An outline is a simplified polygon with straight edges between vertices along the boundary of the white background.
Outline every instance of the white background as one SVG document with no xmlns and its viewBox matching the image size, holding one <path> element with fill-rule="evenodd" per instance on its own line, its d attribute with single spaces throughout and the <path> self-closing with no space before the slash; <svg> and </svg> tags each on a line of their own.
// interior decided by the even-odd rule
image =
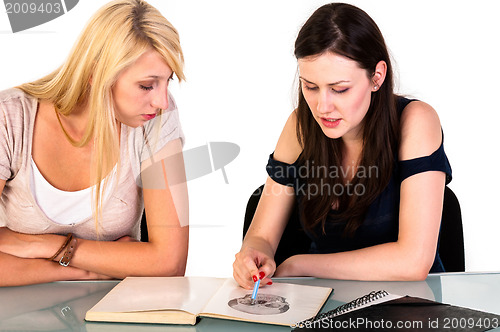
<svg viewBox="0 0 500 332">
<path fill-rule="evenodd" d="M 150 0 L 179 31 L 185 56 L 187 82 L 172 87 L 180 112 L 186 139 L 185 151 L 215 141 L 234 142 L 241 147 L 240 155 L 226 167 L 229 184 L 225 184 L 220 170 L 189 182 L 191 235 L 187 274 L 226 277 L 232 276 L 232 263 L 241 243 L 241 231 L 245 207 L 249 196 L 266 178 L 265 166 L 286 120 L 294 105 L 296 62 L 293 56 L 293 44 L 299 28 L 316 8 L 328 1 L 294 0 L 214 1 Z M 500 158 L 498 153 L 500 108 L 497 101 L 500 93 L 499 8 L 496 1 L 368 1 L 349 1 L 365 10 L 378 24 L 394 57 L 398 80 L 398 91 L 429 103 L 438 111 L 445 135 L 445 149 L 453 169 L 453 180 L 450 185 L 461 202 L 465 236 L 466 266 L 467 271 L 500 270 L 500 230 L 498 204 L 500 181 L 497 175 Z M 80 0 L 77 6 L 62 17 L 24 32 L 12 34 L 2 3 L 0 10 L 0 90 L 44 76 L 62 63 L 87 20 L 106 1 Z"/>
</svg>

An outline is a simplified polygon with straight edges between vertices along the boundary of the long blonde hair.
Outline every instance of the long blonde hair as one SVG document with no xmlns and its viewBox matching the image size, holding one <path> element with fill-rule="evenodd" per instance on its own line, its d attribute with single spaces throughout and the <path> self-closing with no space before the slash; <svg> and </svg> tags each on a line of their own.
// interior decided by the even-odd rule
<svg viewBox="0 0 500 332">
<path fill-rule="evenodd" d="M 62 66 L 48 75 L 36 81 L 18 86 L 21 90 L 37 98 L 52 102 L 58 114 L 69 115 L 77 106 L 85 104 L 89 110 L 88 124 L 81 140 L 75 142 L 62 127 L 66 136 L 74 147 L 83 147 L 92 139 L 94 143 L 91 174 L 95 184 L 93 209 L 97 228 L 102 206 L 101 182 L 113 168 L 120 156 L 112 88 L 121 72 L 132 64 L 146 51 L 152 48 L 161 55 L 180 81 L 184 80 L 183 67 L 184 60 L 177 31 L 165 17 L 155 8 L 142 0 L 115 0 L 100 8 L 92 17 L 77 40 L 68 58 Z M 108 184 L 104 180 L 104 188 Z"/>
</svg>

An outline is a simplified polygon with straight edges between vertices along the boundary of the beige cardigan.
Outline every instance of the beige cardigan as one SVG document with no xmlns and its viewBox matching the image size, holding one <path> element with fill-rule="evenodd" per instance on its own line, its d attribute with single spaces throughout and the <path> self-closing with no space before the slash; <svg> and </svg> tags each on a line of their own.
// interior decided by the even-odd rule
<svg viewBox="0 0 500 332">
<path fill-rule="evenodd" d="M 7 181 L 0 198 L 0 227 L 6 227 L 17 232 L 32 234 L 42 234 L 46 233 L 61 234 L 73 233 L 78 237 L 87 239 L 114 240 L 126 235 L 139 239 L 140 233 L 140 222 L 144 206 L 139 174 L 141 162 L 151 157 L 150 153 L 157 153 L 168 141 L 178 138 L 184 139 L 175 102 L 169 94 L 169 108 L 156 118 L 147 122 L 144 127 L 132 128 L 122 124 L 120 147 L 120 164 L 118 181 L 112 185 L 112 192 L 108 200 L 104 202 L 99 227 L 99 239 L 97 236 L 95 220 L 91 217 L 71 225 L 61 225 L 47 218 L 35 201 L 30 186 L 31 167 L 30 163 L 34 122 L 38 105 L 38 100 L 17 89 L 11 89 L 0 92 L 0 178 Z M 148 137 L 149 148 L 145 143 L 144 135 Z"/>
</svg>

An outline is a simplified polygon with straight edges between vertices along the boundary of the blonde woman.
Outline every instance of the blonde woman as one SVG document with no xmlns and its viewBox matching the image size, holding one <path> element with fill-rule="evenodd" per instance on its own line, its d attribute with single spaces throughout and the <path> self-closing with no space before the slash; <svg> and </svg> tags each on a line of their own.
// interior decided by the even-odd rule
<svg viewBox="0 0 500 332">
<path fill-rule="evenodd" d="M 183 56 L 177 31 L 155 8 L 141 0 L 118 0 L 105 5 L 92 18 L 80 36 L 66 62 L 58 69 L 42 79 L 0 93 L 0 286 L 20 285 L 65 280 L 121 278 L 128 276 L 171 276 L 184 274 L 188 249 L 187 194 L 182 156 L 183 136 L 176 106 L 168 90 L 169 83 L 175 76 L 183 81 Z M 147 217 L 149 242 L 139 242 L 141 217 L 144 209 Z"/>
</svg>

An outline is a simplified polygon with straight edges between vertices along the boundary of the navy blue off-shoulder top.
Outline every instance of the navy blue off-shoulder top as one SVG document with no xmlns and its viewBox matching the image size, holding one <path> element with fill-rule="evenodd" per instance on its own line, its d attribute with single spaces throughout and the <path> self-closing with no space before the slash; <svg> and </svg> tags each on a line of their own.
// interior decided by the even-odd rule
<svg viewBox="0 0 500 332">
<path fill-rule="evenodd" d="M 327 218 L 324 233 L 320 225 L 311 231 L 305 231 L 312 241 L 310 253 L 333 253 L 354 250 L 385 243 L 397 241 L 399 225 L 400 186 L 403 180 L 413 175 L 428 171 L 443 171 L 446 175 L 446 185 L 452 180 L 452 172 L 450 164 L 444 150 L 444 136 L 439 148 L 429 156 L 422 157 L 409 160 L 396 160 L 392 175 L 388 184 L 381 194 L 372 202 L 367 211 L 363 222 L 352 238 L 343 236 L 346 223 L 337 217 L 338 212 L 332 209 Z M 294 187 L 296 197 L 299 202 L 309 190 L 305 178 L 307 172 L 321 171 L 318 167 L 314 168 L 309 165 L 299 164 L 298 160 L 292 164 L 284 163 L 273 159 L 273 154 L 271 154 L 266 168 L 269 175 L 273 180 L 280 184 Z M 430 272 L 445 272 L 437 250 L 435 260 Z M 396 106 L 400 115 L 403 110 L 412 100 L 400 97 Z M 364 169 L 366 176 L 377 176 L 375 169 Z M 339 193 L 335 188 L 329 188 L 330 192 Z M 351 187 L 350 191 L 361 190 L 360 188 Z M 315 188 L 316 191 L 322 188 Z M 342 170 L 332 170 L 338 172 Z M 343 190 L 350 189 L 344 187 Z M 339 186 L 338 190 L 342 190 Z"/>
</svg>

